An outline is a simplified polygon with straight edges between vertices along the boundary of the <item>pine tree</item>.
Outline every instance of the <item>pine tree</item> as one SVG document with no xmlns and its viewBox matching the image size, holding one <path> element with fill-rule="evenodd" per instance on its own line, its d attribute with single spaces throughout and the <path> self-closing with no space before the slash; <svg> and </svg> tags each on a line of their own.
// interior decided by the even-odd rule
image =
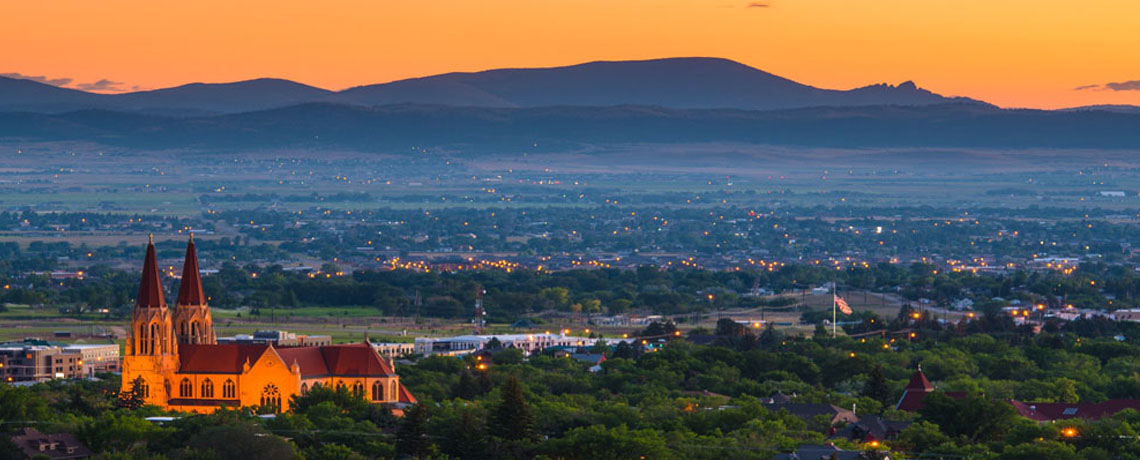
<svg viewBox="0 0 1140 460">
<path fill-rule="evenodd" d="M 421 404 L 415 404 L 406 411 L 403 421 L 396 435 L 396 453 L 399 458 L 426 458 L 434 454 L 435 447 L 428 435 L 428 417 L 427 408 Z"/>
<path fill-rule="evenodd" d="M 501 399 L 490 420 L 492 431 L 498 437 L 509 440 L 528 440 L 534 438 L 533 417 L 530 412 L 521 382 L 515 376 L 511 376 L 504 384 L 501 389 Z"/>
<path fill-rule="evenodd" d="M 145 385 L 145 381 L 141 375 L 131 381 L 130 391 L 124 392 L 120 392 L 117 404 L 117 406 L 133 410 L 139 409 L 145 405 L 145 399 L 143 391 L 143 386 Z"/>
<path fill-rule="evenodd" d="M 463 369 L 460 374 L 460 377 L 453 392 L 454 396 L 462 399 L 471 400 L 481 394 L 479 383 L 469 369 Z"/>
<path fill-rule="evenodd" d="M 891 391 L 890 386 L 883 373 L 883 367 L 880 363 L 873 368 L 863 389 L 863 395 L 867 397 L 886 404 L 889 400 L 891 396 Z"/>
<path fill-rule="evenodd" d="M 490 458 L 489 440 L 486 429 L 486 421 L 473 410 L 468 408 L 461 410 L 459 420 L 450 427 L 446 437 L 441 442 L 441 450 L 447 454 L 465 460 L 482 460 Z"/>
</svg>

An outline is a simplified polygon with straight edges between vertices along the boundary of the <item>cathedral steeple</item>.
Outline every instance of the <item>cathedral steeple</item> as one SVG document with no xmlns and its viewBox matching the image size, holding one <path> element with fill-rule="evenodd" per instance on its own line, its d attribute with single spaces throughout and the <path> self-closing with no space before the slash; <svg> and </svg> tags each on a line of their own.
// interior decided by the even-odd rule
<svg viewBox="0 0 1140 460">
<path fill-rule="evenodd" d="M 150 234 L 145 257 L 136 305 L 136 309 L 143 308 L 166 308 L 166 305 L 162 288 L 161 279 L 157 264 L 153 239 L 153 234 Z"/>
<path fill-rule="evenodd" d="M 132 324 L 131 331 L 132 339 L 129 353 L 139 355 L 159 355 L 176 354 L 171 318 L 166 303 L 152 235 L 149 236 L 138 294 L 132 314 Z"/>
<path fill-rule="evenodd" d="M 191 234 L 187 247 L 183 271 L 174 316 L 174 322 L 178 343 L 201 344 L 213 344 L 217 342 L 212 326 L 212 320 L 206 298 L 202 286 L 199 266 L 193 234 Z"/>
</svg>

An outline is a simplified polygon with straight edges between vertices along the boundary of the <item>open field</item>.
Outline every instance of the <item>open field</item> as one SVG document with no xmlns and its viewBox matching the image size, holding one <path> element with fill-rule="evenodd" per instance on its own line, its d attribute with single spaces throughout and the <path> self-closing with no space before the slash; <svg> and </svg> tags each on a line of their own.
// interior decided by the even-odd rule
<svg viewBox="0 0 1140 460">
<path fill-rule="evenodd" d="M 262 308 L 260 316 L 250 316 L 250 309 L 211 309 L 218 336 L 246 334 L 259 330 L 285 330 L 299 334 L 331 336 L 335 343 L 359 342 L 367 335 L 374 341 L 410 342 L 414 337 L 461 335 L 472 333 L 472 325 L 465 320 L 384 317 L 369 307 L 302 307 L 298 308 Z M 69 331 L 79 340 L 98 340 L 94 336 L 109 333 L 123 335 L 128 321 L 104 319 L 102 314 L 86 314 L 78 317 L 62 316 L 53 308 L 31 308 L 19 305 L 8 305 L 8 311 L 0 314 L 0 340 L 15 340 L 31 337 L 50 338 L 55 331 Z M 771 307 L 763 309 L 731 310 L 704 313 L 699 323 L 689 322 L 690 315 L 678 315 L 679 328 L 686 331 L 698 327 L 714 329 L 717 319 L 724 317 L 750 322 L 764 320 L 791 334 L 810 334 L 814 326 L 799 324 L 801 306 L 817 310 L 831 309 L 830 295 L 809 295 L 787 294 L 801 301 L 788 307 Z M 585 330 L 611 337 L 635 333 L 645 326 L 608 327 L 587 324 L 585 315 L 560 315 L 541 320 L 538 326 L 528 329 L 513 328 L 506 324 L 489 324 L 484 331 L 488 334 L 504 334 L 554 332 L 569 328 L 576 335 L 586 335 Z M 854 291 L 842 293 L 855 311 L 869 310 L 886 319 L 894 318 L 903 302 L 897 296 L 868 293 Z M 950 315 L 947 319 L 956 319 L 958 315 Z"/>
</svg>

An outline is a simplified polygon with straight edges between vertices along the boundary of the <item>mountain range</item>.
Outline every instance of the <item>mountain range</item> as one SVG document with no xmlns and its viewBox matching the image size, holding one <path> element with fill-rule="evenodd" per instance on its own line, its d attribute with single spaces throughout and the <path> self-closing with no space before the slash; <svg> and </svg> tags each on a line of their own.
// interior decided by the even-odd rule
<svg viewBox="0 0 1140 460">
<path fill-rule="evenodd" d="M 503 69 L 469 73 L 453 73 L 350 88 L 336 92 L 281 79 L 261 79 L 219 84 L 196 83 L 171 88 L 116 94 L 99 94 L 57 87 L 28 80 L 0 77 L 0 111 L 51 113 L 95 109 L 182 116 L 193 116 L 245 112 L 320 102 L 365 106 L 412 104 L 507 108 L 525 108 L 549 106 L 599 106 L 637 105 L 682 108 L 771 110 L 821 106 L 924 105 L 947 103 L 978 102 L 964 98 L 948 98 L 920 88 L 910 81 L 897 85 L 880 84 L 849 90 L 822 89 L 805 85 L 730 60 L 714 58 L 674 58 L 642 61 L 595 62 L 563 67 L 531 69 Z"/>
<path fill-rule="evenodd" d="M 621 144 L 734 143 L 852 148 L 897 147 L 1060 148 L 1140 149 L 1140 114 L 1088 111 L 1007 110 L 976 104 L 953 104 L 917 106 L 824 107 L 763 111 L 731 109 L 676 109 L 644 106 L 500 108 L 402 104 L 370 107 L 328 103 L 310 103 L 268 110 L 206 117 L 174 117 L 93 110 L 54 114 L 0 112 L 0 138 L 57 141 L 86 141 L 138 149 L 184 149 L 211 151 L 287 148 L 393 152 L 407 152 L 418 147 L 444 147 L 463 152 L 552 152 Z"/>
<path fill-rule="evenodd" d="M 279 79 L 263 79 L 221 84 L 199 84 L 121 94 L 96 94 L 23 80 L 0 78 L 0 141 L 84 141 L 130 148 L 215 150 L 276 148 L 349 149 L 364 151 L 409 151 L 413 148 L 445 146 L 464 151 L 536 152 L 614 144 L 719 142 L 855 148 L 918 146 L 1000 148 L 1140 148 L 1140 109 L 1129 106 L 1096 106 L 1053 111 L 1004 109 L 972 99 L 945 97 L 919 88 L 912 83 L 875 85 L 846 91 L 814 88 L 728 60 L 704 58 L 681 58 L 645 61 L 601 62 L 546 69 L 510 69 L 448 74 L 352 88 L 336 92 Z"/>
</svg>

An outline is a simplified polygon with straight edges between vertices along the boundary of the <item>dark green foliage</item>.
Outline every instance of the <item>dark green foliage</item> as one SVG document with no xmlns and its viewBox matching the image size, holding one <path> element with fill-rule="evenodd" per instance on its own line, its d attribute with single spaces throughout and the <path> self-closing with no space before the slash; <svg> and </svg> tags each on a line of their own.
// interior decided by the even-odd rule
<svg viewBox="0 0 1140 460">
<path fill-rule="evenodd" d="M 863 395 L 864 396 L 887 405 L 892 398 L 892 393 L 889 382 L 886 379 L 882 364 L 877 364 L 872 370 L 864 386 Z"/>
<path fill-rule="evenodd" d="M 428 429 L 428 421 L 429 415 L 426 407 L 422 404 L 416 404 L 406 410 L 404 418 L 401 423 L 396 438 L 396 452 L 398 456 L 421 459 L 430 457 L 435 451 L 435 446 L 429 436 Z"/>
<path fill-rule="evenodd" d="M 1002 401 L 995 401 L 974 393 L 959 401 L 936 392 L 924 399 L 924 407 L 919 411 L 923 418 L 936 424 L 952 437 L 963 437 L 971 441 L 984 442 L 1000 439 L 1006 434 L 1016 417 L 1013 407 Z"/>
<path fill-rule="evenodd" d="M 526 440 L 531 439 L 535 436 L 534 429 L 534 419 L 531 413 L 522 384 L 516 376 L 512 374 L 500 388 L 500 400 L 494 411 L 489 424 L 491 433 L 498 437 L 509 440 Z"/>
<path fill-rule="evenodd" d="M 130 389 L 126 392 L 120 392 L 118 400 L 118 406 L 124 408 L 133 410 L 141 408 L 145 403 L 142 387 L 145 383 L 141 375 L 130 383 Z"/>
</svg>

